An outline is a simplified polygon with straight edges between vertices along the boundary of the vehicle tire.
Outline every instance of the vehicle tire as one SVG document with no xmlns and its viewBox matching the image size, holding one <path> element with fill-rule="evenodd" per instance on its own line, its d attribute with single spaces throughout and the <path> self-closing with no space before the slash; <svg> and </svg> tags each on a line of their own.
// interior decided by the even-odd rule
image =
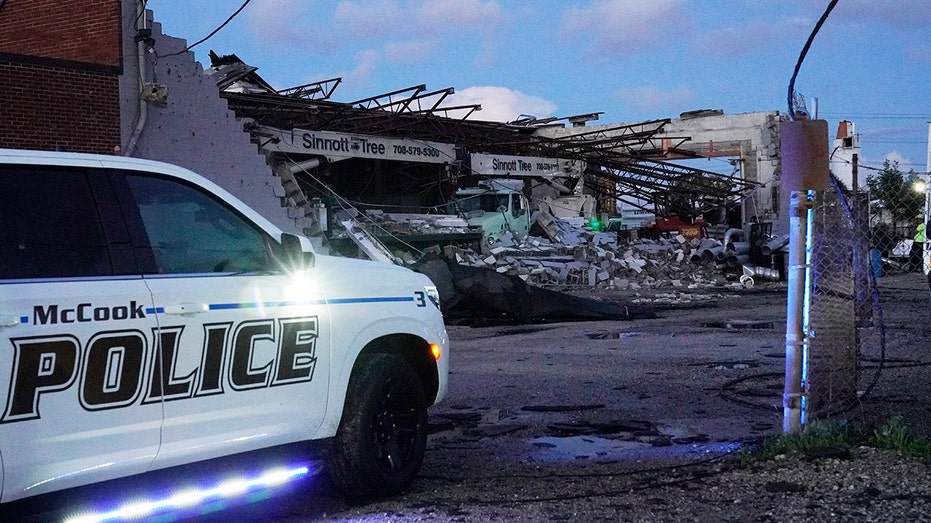
<svg viewBox="0 0 931 523">
<path fill-rule="evenodd" d="M 386 354 L 373 354 L 354 371 L 349 382 L 346 402 L 341 422 L 331 447 L 327 467 L 334 482 L 343 492 L 349 502 L 362 503 L 378 497 L 393 495 L 404 491 L 416 477 L 423 461 L 428 430 L 426 398 L 420 380 L 411 366 L 400 357 Z"/>
</svg>

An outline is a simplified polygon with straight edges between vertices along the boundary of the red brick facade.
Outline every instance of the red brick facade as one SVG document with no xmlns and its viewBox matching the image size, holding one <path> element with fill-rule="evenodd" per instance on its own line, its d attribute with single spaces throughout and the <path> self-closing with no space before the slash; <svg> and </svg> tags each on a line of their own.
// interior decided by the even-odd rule
<svg viewBox="0 0 931 523">
<path fill-rule="evenodd" d="M 120 141 L 119 75 L 121 71 L 121 0 L 4 0 L 0 6 L 0 80 L 4 93 L 0 99 L 0 116 L 5 124 L 0 127 L 0 147 L 106 153 L 113 154 Z"/>
</svg>

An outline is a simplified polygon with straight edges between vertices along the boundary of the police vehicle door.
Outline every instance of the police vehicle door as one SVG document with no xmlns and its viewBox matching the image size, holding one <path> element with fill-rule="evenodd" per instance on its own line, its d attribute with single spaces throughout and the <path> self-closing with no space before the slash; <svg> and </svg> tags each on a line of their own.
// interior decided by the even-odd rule
<svg viewBox="0 0 931 523">
<path fill-rule="evenodd" d="M 319 425 L 325 413 L 329 357 L 329 336 L 325 300 L 282 268 L 279 241 L 215 195 L 182 180 L 127 173 L 126 181 L 145 231 L 144 246 L 152 252 L 156 267 L 144 279 L 152 292 L 159 325 L 159 360 L 153 374 L 163 376 L 149 391 L 149 399 L 162 398 L 165 404 L 162 444 L 156 464 L 161 467 L 308 438 Z"/>
<path fill-rule="evenodd" d="M 152 330 L 155 326 L 150 295 L 138 271 L 132 248 L 105 174 L 100 170 L 46 166 L 0 165 L 0 384 L 3 411 L 0 420 L 0 452 L 3 474 L 3 501 L 145 471 L 157 453 L 162 415 L 161 402 L 143 402 L 147 371 L 152 359 Z"/>
</svg>

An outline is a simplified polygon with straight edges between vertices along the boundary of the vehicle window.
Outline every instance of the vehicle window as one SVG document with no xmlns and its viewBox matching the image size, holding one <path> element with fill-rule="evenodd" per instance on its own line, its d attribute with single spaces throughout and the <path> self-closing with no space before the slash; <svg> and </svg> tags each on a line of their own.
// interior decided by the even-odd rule
<svg viewBox="0 0 931 523">
<path fill-rule="evenodd" d="M 0 279 L 71 277 L 100 276 L 113 274 L 102 226 L 86 175 L 83 170 L 24 166 L 0 166 Z"/>
<path fill-rule="evenodd" d="M 512 194 L 512 202 L 511 209 L 513 217 L 518 217 L 520 213 L 520 196 L 516 194 Z"/>
<path fill-rule="evenodd" d="M 141 175 L 127 175 L 127 182 L 138 208 L 159 274 L 180 274 L 218 272 L 245 272 L 266 271 L 272 267 L 269 238 L 234 210 L 201 189 L 177 181 Z"/>
</svg>

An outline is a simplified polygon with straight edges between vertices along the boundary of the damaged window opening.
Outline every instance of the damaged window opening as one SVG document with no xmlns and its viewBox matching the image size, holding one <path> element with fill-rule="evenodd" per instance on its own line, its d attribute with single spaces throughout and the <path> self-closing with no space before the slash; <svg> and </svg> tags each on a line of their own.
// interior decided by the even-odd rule
<svg viewBox="0 0 931 523">
<path fill-rule="evenodd" d="M 484 194 L 461 200 L 457 203 L 462 214 L 479 210 L 487 212 L 498 212 L 501 207 L 508 208 L 508 195 L 504 194 L 497 195 L 495 194 Z"/>
</svg>

